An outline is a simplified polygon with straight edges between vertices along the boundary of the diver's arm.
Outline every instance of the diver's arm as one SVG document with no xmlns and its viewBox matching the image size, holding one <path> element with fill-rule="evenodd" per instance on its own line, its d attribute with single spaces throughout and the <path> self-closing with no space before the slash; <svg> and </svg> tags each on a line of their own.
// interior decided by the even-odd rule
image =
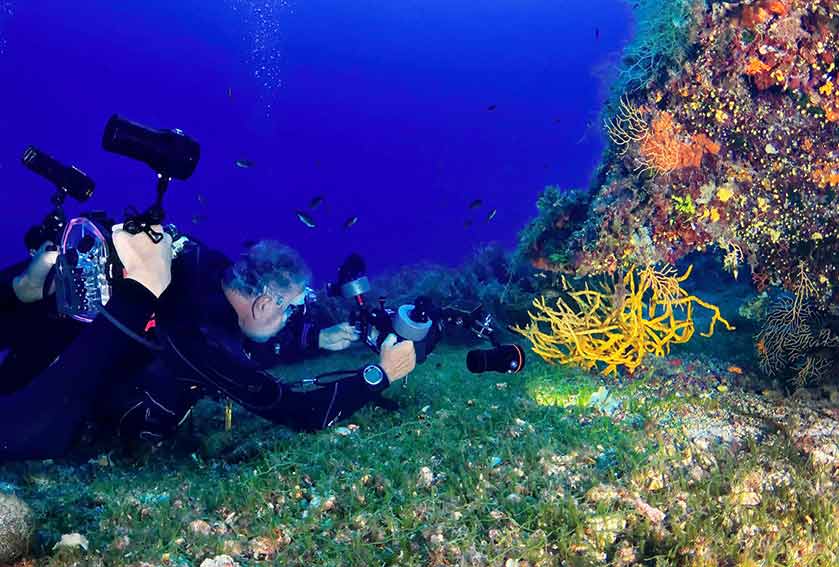
<svg viewBox="0 0 839 567">
<path fill-rule="evenodd" d="M 254 408 L 245 406 L 248 410 L 270 421 L 298 430 L 313 431 L 328 428 L 338 420 L 348 418 L 367 403 L 379 397 L 379 393 L 391 383 L 385 375 L 379 385 L 371 386 L 364 380 L 360 371 L 348 377 L 313 390 L 297 391 L 286 385 L 278 384 L 275 390 L 274 403 L 267 406 Z"/>
<path fill-rule="evenodd" d="M 403 378 L 416 367 L 416 356 L 413 342 L 407 341 L 397 344 L 397 337 L 391 333 L 382 344 L 379 363 L 368 365 L 338 381 L 323 385 L 319 389 L 306 391 L 297 391 L 282 385 L 277 386 L 274 407 L 269 408 L 264 412 L 255 412 L 270 420 L 298 429 L 314 430 L 327 428 L 340 419 L 346 419 L 368 402 L 374 399 L 393 382 Z"/>
<path fill-rule="evenodd" d="M 14 280 L 27 269 L 28 260 L 3 269 L 0 273 L 0 349 L 8 348 L 12 343 L 18 327 L 24 314 L 26 304 L 19 299 L 15 291 Z"/>
<path fill-rule="evenodd" d="M 51 366 L 14 394 L 0 397 L 0 460 L 48 458 L 59 456 L 68 448 L 82 419 L 89 411 L 98 390 L 105 380 L 117 378 L 112 374 L 118 370 L 121 362 L 142 351 L 144 347 L 116 327 L 107 317 L 98 316 Z M 138 282 L 126 279 L 115 283 L 112 297 L 107 306 L 108 314 L 127 328 L 138 334 L 142 333 L 154 309 L 157 297 Z"/>
</svg>

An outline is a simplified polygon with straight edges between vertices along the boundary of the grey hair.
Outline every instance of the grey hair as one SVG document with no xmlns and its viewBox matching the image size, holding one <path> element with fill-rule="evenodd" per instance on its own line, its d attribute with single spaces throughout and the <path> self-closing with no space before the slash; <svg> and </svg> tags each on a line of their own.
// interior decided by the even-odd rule
<svg viewBox="0 0 839 567">
<path fill-rule="evenodd" d="M 293 285 L 307 286 L 311 279 L 311 271 L 297 251 L 274 240 L 261 240 L 248 248 L 235 263 L 226 270 L 223 279 L 225 286 L 251 298 L 269 291 L 275 293 L 283 292 Z"/>
</svg>

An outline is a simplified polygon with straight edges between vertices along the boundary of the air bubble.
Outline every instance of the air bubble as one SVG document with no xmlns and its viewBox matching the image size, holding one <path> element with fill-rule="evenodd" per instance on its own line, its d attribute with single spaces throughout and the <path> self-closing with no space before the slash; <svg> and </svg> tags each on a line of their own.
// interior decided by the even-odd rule
<svg viewBox="0 0 839 567">
<path fill-rule="evenodd" d="M 282 58 L 281 50 L 283 17 L 291 12 L 288 0 L 267 0 L 260 2 L 244 0 L 226 0 L 228 8 L 234 13 L 243 32 L 243 38 L 247 44 L 248 54 L 245 63 L 253 69 L 253 75 L 259 82 L 262 88 L 262 97 L 269 100 L 282 85 L 280 62 Z M 266 107 L 270 113 L 270 104 L 266 104 Z"/>
<path fill-rule="evenodd" d="M 6 30 L 9 23 L 14 15 L 14 5 L 9 0 L 0 0 L 0 56 L 4 55 L 8 46 L 6 35 Z"/>
</svg>

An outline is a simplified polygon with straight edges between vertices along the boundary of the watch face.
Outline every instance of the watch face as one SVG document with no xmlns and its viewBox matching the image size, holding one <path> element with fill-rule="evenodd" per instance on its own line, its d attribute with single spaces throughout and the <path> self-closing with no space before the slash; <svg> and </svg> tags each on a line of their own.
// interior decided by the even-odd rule
<svg viewBox="0 0 839 567">
<path fill-rule="evenodd" d="M 382 370 L 376 366 L 371 365 L 365 368 L 363 372 L 364 379 L 368 384 L 372 385 L 376 385 L 380 383 L 383 377 Z"/>
</svg>

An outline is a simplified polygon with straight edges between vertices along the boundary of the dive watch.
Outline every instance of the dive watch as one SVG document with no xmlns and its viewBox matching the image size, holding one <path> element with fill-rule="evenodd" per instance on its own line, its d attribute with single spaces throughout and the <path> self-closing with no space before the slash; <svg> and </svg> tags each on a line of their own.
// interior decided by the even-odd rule
<svg viewBox="0 0 839 567">
<path fill-rule="evenodd" d="M 362 368 L 361 373 L 363 378 L 367 385 L 374 389 L 380 389 L 388 384 L 385 379 L 386 375 L 382 367 L 376 364 L 369 364 Z"/>
</svg>

